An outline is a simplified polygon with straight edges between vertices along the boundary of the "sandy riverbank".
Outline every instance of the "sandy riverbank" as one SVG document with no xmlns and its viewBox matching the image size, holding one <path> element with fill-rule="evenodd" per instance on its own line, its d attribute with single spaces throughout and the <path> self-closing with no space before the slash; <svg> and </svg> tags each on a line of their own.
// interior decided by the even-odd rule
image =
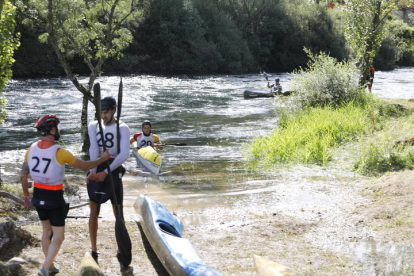
<svg viewBox="0 0 414 276">
<path fill-rule="evenodd" d="M 279 182 L 269 182 L 267 186 L 277 185 L 277 193 L 265 193 L 249 205 L 242 201 L 237 207 L 232 209 L 209 207 L 202 211 L 175 212 L 179 217 L 198 216 L 209 217 L 208 224 L 186 225 L 185 237 L 190 239 L 204 261 L 225 275 L 255 275 L 253 263 L 253 254 L 261 255 L 287 266 L 305 275 L 369 275 L 373 268 L 369 266 L 369 261 L 375 261 L 376 270 L 384 274 L 394 272 L 400 275 L 410 275 L 413 271 L 412 260 L 413 254 L 409 250 L 413 242 L 414 171 L 387 174 L 380 178 L 344 180 L 342 185 L 330 185 L 323 181 L 313 181 L 312 186 L 305 182 L 294 187 L 282 187 Z M 76 275 L 77 268 L 83 255 L 90 248 L 86 219 L 68 219 L 67 224 L 66 237 L 61 250 L 56 259 L 56 264 L 61 270 L 60 275 Z M 133 244 L 133 259 L 134 275 L 168 275 L 142 236 L 137 222 L 140 218 L 136 215 L 129 215 L 127 225 Z M 116 258 L 116 243 L 114 235 L 114 222 L 112 217 L 100 219 L 99 234 L 100 264 L 107 275 L 120 275 L 119 268 Z M 40 246 L 23 249 L 20 256 L 31 261 L 25 268 L 27 275 L 36 275 L 39 263 L 43 258 Z M 392 245 L 402 250 L 398 263 L 385 263 L 388 257 L 380 256 L 380 249 L 386 245 Z M 280 209 L 275 206 L 290 205 L 293 195 L 301 194 L 306 195 L 304 205 L 300 209 L 296 204 Z M 40 223 L 34 222 L 22 227 L 40 239 Z M 364 253 L 375 257 L 370 260 L 366 257 L 356 258 L 357 253 L 363 257 Z M 85 210 L 79 209 L 79 213 L 84 214 Z M 372 246 L 376 247 L 378 252 L 374 252 Z"/>
</svg>

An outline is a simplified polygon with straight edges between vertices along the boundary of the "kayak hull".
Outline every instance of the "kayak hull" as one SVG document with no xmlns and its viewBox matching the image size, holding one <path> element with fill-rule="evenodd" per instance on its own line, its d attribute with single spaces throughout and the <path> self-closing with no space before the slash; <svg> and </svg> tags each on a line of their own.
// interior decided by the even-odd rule
<svg viewBox="0 0 414 276">
<path fill-rule="evenodd" d="M 157 151 L 152 147 L 149 146 L 144 148 L 138 149 L 136 149 L 136 142 L 133 144 L 134 148 L 133 150 L 132 148 L 132 152 L 139 166 L 146 171 L 147 171 L 155 175 L 159 175 L 160 173 L 162 162 L 161 157 Z"/>
<path fill-rule="evenodd" d="M 218 276 L 222 275 L 214 269 L 205 264 L 201 259 L 189 240 L 182 237 L 183 225 L 180 219 L 171 213 L 165 208 L 150 197 L 142 195 L 139 195 L 134 205 L 135 210 L 142 217 L 141 225 L 145 235 L 155 253 L 170 275 L 175 276 L 182 276 L 186 275 L 193 276 Z"/>
<path fill-rule="evenodd" d="M 253 256 L 253 257 L 257 274 L 259 276 L 293 276 L 297 275 L 295 271 L 285 266 L 275 262 L 263 257 L 256 255 Z"/>
<path fill-rule="evenodd" d="M 257 91 L 245 90 L 243 94 L 245 99 L 249 98 L 253 98 L 270 97 L 274 97 L 274 94 L 272 92 L 264 91 Z"/>
<path fill-rule="evenodd" d="M 275 97 L 275 94 L 271 92 L 267 91 L 257 91 L 245 90 L 243 94 L 245 99 L 254 98 L 273 97 Z M 294 92 L 292 91 L 284 91 L 286 92 L 281 92 L 276 95 L 278 96 L 289 96 Z"/>
<path fill-rule="evenodd" d="M 102 270 L 93 258 L 89 252 L 86 252 L 81 262 L 77 276 L 104 276 L 104 274 Z"/>
</svg>

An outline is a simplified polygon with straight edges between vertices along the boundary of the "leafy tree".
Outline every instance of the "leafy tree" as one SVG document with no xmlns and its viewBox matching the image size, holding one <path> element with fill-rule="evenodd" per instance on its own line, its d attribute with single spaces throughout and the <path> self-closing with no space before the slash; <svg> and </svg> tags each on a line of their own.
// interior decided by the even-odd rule
<svg viewBox="0 0 414 276">
<path fill-rule="evenodd" d="M 347 0 L 345 5 L 347 14 L 346 27 L 346 37 L 358 63 L 360 74 L 359 83 L 362 87 L 365 83 L 368 68 L 373 61 L 380 47 L 382 42 L 386 36 L 386 21 L 393 10 L 394 11 L 397 7 L 396 0 Z M 413 4 L 413 0 L 410 0 L 408 4 Z"/>
<path fill-rule="evenodd" d="M 129 22 L 136 21 L 139 14 L 138 5 L 134 0 L 75 1 L 71 0 L 34 0 L 21 3 L 21 7 L 25 9 L 25 13 L 29 18 L 26 22 L 44 30 L 43 34 L 38 38 L 44 43 L 50 43 L 53 47 L 61 65 L 67 76 L 78 90 L 83 94 L 83 105 L 81 119 L 81 132 L 85 142 L 83 148 L 85 152 L 88 146 L 87 139 L 87 127 L 88 101 L 93 102 L 92 88 L 96 79 L 102 72 L 102 67 L 107 60 L 112 57 L 120 57 L 122 52 L 132 41 L 131 31 L 126 27 Z M 86 85 L 80 83 L 78 75 L 72 70 L 71 61 L 75 57 L 81 57 L 90 72 L 89 79 Z"/>
<path fill-rule="evenodd" d="M 395 69 L 399 60 L 403 57 L 404 53 L 410 50 L 409 40 L 413 37 L 408 34 L 410 29 L 408 25 L 401 20 L 388 20 L 386 28 L 387 28 L 386 35 L 376 56 L 374 59 L 375 67 L 377 68 L 381 68 L 381 70 L 390 70 Z M 405 35 L 409 35 L 406 40 Z"/>
<path fill-rule="evenodd" d="M 2 91 L 6 86 L 8 82 L 12 76 L 12 72 L 11 67 L 14 61 L 13 56 L 14 52 L 19 46 L 18 34 L 15 33 L 15 7 L 7 0 L 0 0 L 0 67 L 0 124 L 4 123 L 4 119 L 6 114 L 5 107 L 6 103 L 6 99 L 2 97 Z"/>
</svg>

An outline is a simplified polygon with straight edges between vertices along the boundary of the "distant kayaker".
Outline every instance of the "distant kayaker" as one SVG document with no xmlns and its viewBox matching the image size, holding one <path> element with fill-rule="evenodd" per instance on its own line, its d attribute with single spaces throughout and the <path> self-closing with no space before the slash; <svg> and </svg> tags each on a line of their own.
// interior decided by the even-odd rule
<svg viewBox="0 0 414 276">
<path fill-rule="evenodd" d="M 132 138 L 130 140 L 130 144 L 134 143 L 136 140 L 137 144 L 137 148 L 141 148 L 149 146 L 155 147 L 159 149 L 163 149 L 161 141 L 158 135 L 153 133 L 152 132 L 152 125 L 150 121 L 146 120 L 142 123 L 141 128 L 142 126 L 142 132 L 138 132 L 134 134 Z"/>
<path fill-rule="evenodd" d="M 280 79 L 278 78 L 275 79 L 275 84 L 270 85 L 270 83 L 268 80 L 267 87 L 271 89 L 271 92 L 275 94 L 275 95 L 279 95 L 282 94 L 282 86 L 280 84 Z"/>
<path fill-rule="evenodd" d="M 88 183 L 87 187 L 90 201 L 90 209 L 89 228 L 92 251 L 91 252 L 92 257 L 98 262 L 97 236 L 98 228 L 98 218 L 100 210 L 100 205 L 110 199 L 112 204 L 114 215 L 116 216 L 115 196 L 123 220 L 123 188 L 122 177 L 126 169 L 121 165 L 129 158 L 129 146 L 130 128 L 123 122 L 119 121 L 119 142 L 118 144 L 117 125 L 115 116 L 116 110 L 116 100 L 112 97 L 105 97 L 101 102 L 101 115 L 104 139 L 111 158 L 109 160 L 113 184 L 115 188 L 116 195 L 112 194 L 111 180 L 108 176 L 108 172 L 106 164 L 102 164 L 96 169 L 91 169 L 87 177 Z M 98 121 L 92 121 L 88 127 L 88 133 L 90 141 L 89 155 L 91 159 L 97 158 L 102 153 L 103 149 Z M 124 267 L 121 263 L 121 272 L 130 271 L 133 267 Z"/>
<path fill-rule="evenodd" d="M 65 163 L 75 168 L 86 170 L 94 168 L 104 161 L 108 160 L 110 156 L 108 151 L 103 152 L 101 157 L 91 161 L 85 161 L 76 158 L 67 150 L 56 144 L 60 137 L 58 126 L 60 119 L 54 115 L 46 115 L 38 117 L 33 126 L 43 136 L 42 139 L 32 144 L 26 152 L 20 176 L 20 180 L 22 186 L 25 206 L 29 209 L 35 207 L 42 225 L 43 230 L 41 243 L 43 252 L 46 258 L 38 274 L 41 276 L 46 276 L 60 272 L 54 265 L 54 259 L 58 253 L 64 239 L 65 225 L 65 221 L 69 206 L 67 205 L 63 196 L 63 184 L 65 173 Z M 32 199 L 30 200 L 28 181 L 29 174 L 34 182 L 33 195 Z"/>
<path fill-rule="evenodd" d="M 368 68 L 368 73 L 366 78 L 367 82 L 367 86 L 369 90 L 369 92 L 372 92 L 372 87 L 374 78 L 375 70 L 373 66 L 371 64 L 369 70 Z"/>
</svg>

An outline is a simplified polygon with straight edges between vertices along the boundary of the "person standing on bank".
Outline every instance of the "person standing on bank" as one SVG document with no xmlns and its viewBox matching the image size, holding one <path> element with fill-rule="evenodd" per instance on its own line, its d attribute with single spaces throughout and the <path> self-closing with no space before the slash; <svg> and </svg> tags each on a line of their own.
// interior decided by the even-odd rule
<svg viewBox="0 0 414 276">
<path fill-rule="evenodd" d="M 116 109 L 116 100 L 112 97 L 105 97 L 101 102 L 101 114 L 104 139 L 110 154 L 110 169 L 112 176 L 113 184 L 115 188 L 116 195 L 112 194 L 112 189 L 110 179 L 108 176 L 108 171 L 105 164 L 101 164 L 97 169 L 91 169 L 87 177 L 88 183 L 87 187 L 90 201 L 90 209 L 89 228 L 92 251 L 90 255 L 98 262 L 97 236 L 98 228 L 98 218 L 100 210 L 100 204 L 104 203 L 110 199 L 112 204 L 114 214 L 116 217 L 116 208 L 114 204 L 114 197 L 116 196 L 116 201 L 121 212 L 121 216 L 123 220 L 123 211 L 122 207 L 123 199 L 123 190 L 122 177 L 126 169 L 121 165 L 129 158 L 129 146 L 130 128 L 123 122 L 119 121 L 119 136 L 117 132 L 117 125 L 115 117 Z M 98 121 L 92 121 L 88 127 L 88 132 L 90 143 L 89 153 L 91 159 L 97 158 L 103 150 L 102 140 L 100 136 Z M 121 266 L 121 271 L 127 269 Z"/>
<path fill-rule="evenodd" d="M 282 86 L 280 84 L 280 79 L 278 78 L 275 79 L 275 84 L 270 85 L 269 81 L 267 84 L 267 87 L 271 89 L 271 91 L 274 95 L 278 95 L 282 94 Z"/>
<path fill-rule="evenodd" d="M 367 82 L 367 86 L 369 90 L 369 92 L 372 92 L 373 81 L 374 79 L 375 70 L 373 66 L 371 64 L 369 70 L 368 68 L 368 73 L 366 78 Z"/>
<path fill-rule="evenodd" d="M 138 132 L 134 134 L 132 138 L 130 140 L 130 144 L 133 144 L 136 140 L 138 149 L 149 146 L 155 147 L 161 150 L 164 148 L 161 145 L 161 141 L 158 135 L 153 133 L 152 132 L 152 125 L 150 121 L 149 120 L 145 120 L 142 124 L 142 132 Z"/>
<path fill-rule="evenodd" d="M 85 161 L 75 158 L 70 152 L 56 144 L 60 137 L 60 133 L 58 128 L 59 118 L 53 115 L 39 116 L 33 125 L 43 137 L 42 139 L 32 144 L 26 152 L 20 176 L 20 179 L 23 191 L 25 208 L 31 209 L 34 206 L 42 223 L 43 230 L 41 243 L 43 252 L 46 258 L 38 274 L 40 276 L 46 276 L 60 272 L 53 264 L 55 258 L 58 253 L 64 239 L 65 225 L 65 220 L 69 209 L 63 197 L 63 185 L 65 169 L 65 164 L 84 170 L 88 170 L 97 166 L 101 163 L 109 159 L 109 151 L 104 152 L 101 157 L 91 161 Z M 29 175 L 34 180 L 33 196 L 31 200 L 29 195 L 28 180 Z"/>
</svg>

